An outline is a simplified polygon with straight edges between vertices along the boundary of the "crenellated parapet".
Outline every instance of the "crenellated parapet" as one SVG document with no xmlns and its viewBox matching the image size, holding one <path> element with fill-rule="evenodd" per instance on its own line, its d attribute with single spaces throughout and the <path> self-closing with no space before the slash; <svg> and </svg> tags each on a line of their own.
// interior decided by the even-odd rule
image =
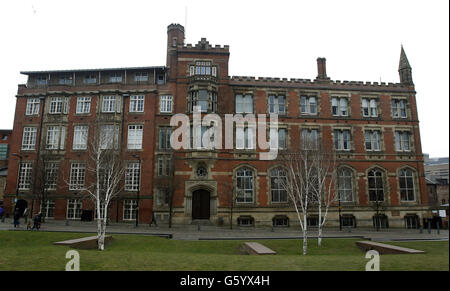
<svg viewBox="0 0 450 291">
<path fill-rule="evenodd" d="M 400 83 L 384 82 L 359 81 L 337 80 L 330 80 L 326 82 L 322 80 L 317 80 L 293 78 L 262 77 L 248 76 L 230 76 L 229 79 L 231 85 L 254 86 L 269 86 L 267 87 L 275 86 L 296 87 L 300 86 L 335 89 L 350 90 L 354 89 L 357 90 L 371 90 L 378 91 L 376 90 L 391 91 L 411 91 L 411 87 Z"/>
<path fill-rule="evenodd" d="M 194 45 L 190 44 L 183 45 L 180 49 L 191 51 L 209 51 L 214 52 L 229 53 L 229 45 L 223 45 L 225 46 L 217 45 L 211 45 L 207 39 L 205 38 L 201 38 L 201 39 L 198 43 Z"/>
</svg>

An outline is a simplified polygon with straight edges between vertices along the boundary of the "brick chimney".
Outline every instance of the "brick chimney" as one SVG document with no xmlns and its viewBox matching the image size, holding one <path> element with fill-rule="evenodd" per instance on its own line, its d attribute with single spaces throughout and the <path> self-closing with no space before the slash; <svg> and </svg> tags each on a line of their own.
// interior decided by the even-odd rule
<svg viewBox="0 0 450 291">
<path fill-rule="evenodd" d="M 324 58 L 319 57 L 318 59 L 317 57 L 318 75 L 316 78 L 316 79 L 321 80 L 329 80 L 326 73 L 326 59 Z"/>
</svg>

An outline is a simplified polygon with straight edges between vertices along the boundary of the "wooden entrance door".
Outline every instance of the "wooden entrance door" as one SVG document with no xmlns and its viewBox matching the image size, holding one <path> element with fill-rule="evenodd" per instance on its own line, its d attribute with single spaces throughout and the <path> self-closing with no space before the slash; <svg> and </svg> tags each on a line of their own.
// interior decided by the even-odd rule
<svg viewBox="0 0 450 291">
<path fill-rule="evenodd" d="M 192 199 L 192 219 L 209 219 L 210 217 L 210 192 L 206 190 L 197 190 L 193 192 Z"/>
</svg>

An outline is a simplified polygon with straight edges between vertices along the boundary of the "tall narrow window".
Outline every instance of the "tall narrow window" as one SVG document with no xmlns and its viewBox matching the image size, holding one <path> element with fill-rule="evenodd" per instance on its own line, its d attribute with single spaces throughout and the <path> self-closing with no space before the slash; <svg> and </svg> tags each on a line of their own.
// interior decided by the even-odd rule
<svg viewBox="0 0 450 291">
<path fill-rule="evenodd" d="M 69 190 L 79 190 L 83 188 L 85 183 L 85 164 L 79 163 L 72 163 L 71 167 L 70 178 Z"/>
<path fill-rule="evenodd" d="M 36 141 L 36 137 L 37 129 L 36 127 L 24 127 L 23 133 L 22 146 L 22 150 L 34 150 Z"/>
<path fill-rule="evenodd" d="M 125 190 L 128 191 L 137 191 L 139 190 L 140 176 L 140 163 L 136 162 L 131 162 L 133 163 L 128 163 L 127 166 L 125 176 Z"/>
<path fill-rule="evenodd" d="M 333 97 L 331 101 L 332 101 L 332 115 L 335 116 L 347 116 L 349 115 L 348 108 L 348 99 L 345 97 Z"/>
<path fill-rule="evenodd" d="M 56 190 L 57 185 L 58 169 L 58 163 L 54 162 L 49 162 L 45 164 L 45 181 L 44 186 L 46 190 Z"/>
<path fill-rule="evenodd" d="M 406 100 L 400 99 L 392 99 L 392 109 L 393 117 L 396 118 L 405 118 L 407 117 L 406 106 Z"/>
<path fill-rule="evenodd" d="M 80 219 L 81 217 L 81 212 L 82 204 L 81 200 L 77 199 L 70 199 L 68 200 L 67 201 L 67 219 Z"/>
<path fill-rule="evenodd" d="M 380 202 L 384 201 L 384 186 L 383 175 L 381 171 L 379 170 L 372 170 L 368 172 L 368 185 L 369 197 L 369 201 L 374 202 Z"/>
<path fill-rule="evenodd" d="M 366 130 L 365 133 L 365 146 L 367 151 L 380 151 L 380 140 L 381 132 L 377 130 Z"/>
<path fill-rule="evenodd" d="M 128 149 L 142 149 L 143 129 L 143 125 L 129 125 L 128 128 Z"/>
<path fill-rule="evenodd" d="M 100 128 L 100 148 L 103 149 L 117 149 L 119 144 L 119 125 L 110 124 L 108 125 L 101 125 Z"/>
<path fill-rule="evenodd" d="M 236 180 L 237 184 L 236 191 L 236 201 L 239 203 L 251 203 L 253 202 L 254 186 L 254 175 L 253 170 L 252 170 L 248 168 L 240 168 L 236 173 Z"/>
<path fill-rule="evenodd" d="M 378 116 L 377 101 L 376 99 L 363 98 L 362 101 L 363 116 L 366 117 L 376 117 Z"/>
<path fill-rule="evenodd" d="M 88 133 L 88 126 L 75 126 L 74 129 L 73 148 L 73 149 L 78 150 L 83 150 L 87 149 Z"/>
<path fill-rule="evenodd" d="M 238 127 L 236 129 L 236 149 L 254 149 L 255 147 L 255 143 L 256 139 L 255 132 L 254 128 L 250 127 L 244 127 L 246 128 Z"/>
<path fill-rule="evenodd" d="M 41 207 L 40 209 L 43 216 L 43 217 L 48 218 L 53 218 L 54 216 L 55 203 L 54 200 L 43 200 L 41 203 Z"/>
<path fill-rule="evenodd" d="M 271 128 L 270 131 L 270 147 L 274 149 L 276 148 L 275 146 L 275 142 L 276 138 L 275 138 L 277 131 L 278 133 L 277 139 L 278 141 L 278 149 L 286 149 L 287 147 L 287 130 L 283 128 L 281 128 L 277 130 L 273 128 Z"/>
<path fill-rule="evenodd" d="M 270 172 L 271 186 L 271 194 L 272 202 L 277 203 L 285 203 L 288 201 L 287 196 L 287 192 L 285 187 L 287 178 L 286 171 L 281 168 L 276 168 L 278 169 L 275 169 Z"/>
<path fill-rule="evenodd" d="M 338 150 L 350 150 L 350 130 L 334 130 L 334 139 L 335 149 Z"/>
<path fill-rule="evenodd" d="M 352 202 L 353 200 L 353 186 L 352 179 L 353 181 L 352 173 L 349 169 L 343 168 L 338 171 L 338 197 L 341 202 Z"/>
<path fill-rule="evenodd" d="M 172 128 L 170 127 L 160 127 L 159 129 L 158 148 L 161 150 L 169 150 L 171 149 L 170 138 L 172 132 Z"/>
<path fill-rule="evenodd" d="M 402 202 L 403 201 L 413 201 L 415 200 L 414 193 L 414 187 L 413 172 L 409 169 L 404 169 L 399 171 L 399 177 L 400 194 Z"/>
<path fill-rule="evenodd" d="M 133 199 L 126 199 L 125 201 L 124 199 L 123 214 L 123 220 L 134 220 L 136 219 L 137 209 L 137 201 Z"/>
<path fill-rule="evenodd" d="M 35 115 L 39 114 L 40 101 L 39 98 L 28 98 L 27 101 L 26 111 L 26 115 Z"/>
<path fill-rule="evenodd" d="M 160 113 L 172 113 L 173 103 L 173 96 L 169 95 L 163 95 L 161 96 L 160 97 Z"/>
<path fill-rule="evenodd" d="M 285 96 L 283 95 L 269 95 L 269 113 L 273 113 L 280 114 L 282 115 L 286 113 Z"/>
<path fill-rule="evenodd" d="M 172 167 L 171 166 L 171 159 L 170 155 L 158 155 L 157 160 L 157 170 L 158 176 L 170 176 Z"/>
<path fill-rule="evenodd" d="M 18 179 L 18 189 L 21 190 L 28 190 L 30 189 L 31 181 L 32 167 L 32 163 L 28 162 L 22 162 L 20 165 Z"/>
<path fill-rule="evenodd" d="M 47 127 L 46 148 L 49 149 L 53 150 L 58 149 L 64 149 L 65 145 L 65 138 L 66 128 L 63 126 L 49 126 Z"/>
<path fill-rule="evenodd" d="M 316 98 L 317 97 L 313 96 L 302 95 L 300 98 L 300 102 L 301 114 L 304 115 L 316 115 L 317 113 L 317 103 Z"/>
<path fill-rule="evenodd" d="M 143 95 L 132 95 L 130 98 L 130 105 L 129 112 L 144 112 L 144 106 L 145 96 Z"/>
<path fill-rule="evenodd" d="M 406 131 L 395 131 L 395 141 L 396 151 L 402 151 L 407 152 L 411 150 L 410 145 L 410 132 Z"/>
</svg>

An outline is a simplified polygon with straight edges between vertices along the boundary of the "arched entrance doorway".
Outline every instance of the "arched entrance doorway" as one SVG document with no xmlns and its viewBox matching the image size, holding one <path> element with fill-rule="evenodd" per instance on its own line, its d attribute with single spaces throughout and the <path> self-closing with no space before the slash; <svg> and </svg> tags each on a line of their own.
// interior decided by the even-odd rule
<svg viewBox="0 0 450 291">
<path fill-rule="evenodd" d="M 192 219 L 209 219 L 210 217 L 210 192 L 206 190 L 202 189 L 201 189 L 194 191 L 192 194 Z"/>
</svg>

